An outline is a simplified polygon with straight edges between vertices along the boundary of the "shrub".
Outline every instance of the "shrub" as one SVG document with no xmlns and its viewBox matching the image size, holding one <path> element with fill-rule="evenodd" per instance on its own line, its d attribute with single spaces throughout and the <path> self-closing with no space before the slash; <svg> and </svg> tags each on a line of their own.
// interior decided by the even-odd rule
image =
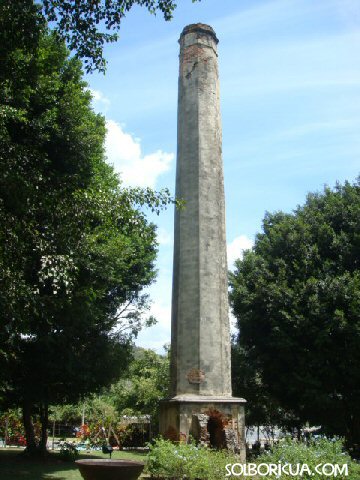
<svg viewBox="0 0 360 480">
<path fill-rule="evenodd" d="M 301 442 L 290 439 L 286 439 L 273 447 L 270 452 L 265 452 L 257 458 L 257 464 L 264 463 L 278 464 L 279 461 L 283 465 L 287 463 L 295 466 L 297 464 L 307 464 L 311 473 L 304 472 L 301 478 L 304 480 L 310 479 L 315 480 L 322 480 L 327 477 L 316 472 L 315 467 L 320 464 L 339 464 L 341 467 L 344 463 L 348 465 L 348 476 L 340 475 L 336 477 L 339 480 L 359 480 L 360 476 L 360 465 L 356 464 L 344 450 L 343 442 L 339 439 L 331 439 L 321 438 L 315 439 L 308 442 Z"/>
<path fill-rule="evenodd" d="M 200 479 L 209 480 L 223 480 L 226 474 L 225 465 L 229 463 L 239 463 L 239 458 L 227 451 L 216 451 L 203 447 L 198 447 L 194 444 L 179 443 L 175 444 L 169 441 L 161 438 L 156 440 L 154 444 L 149 446 L 150 450 L 147 457 L 147 472 L 156 478 L 165 478 L 175 480 L 186 478 L 190 480 Z"/>
<path fill-rule="evenodd" d="M 60 450 L 60 458 L 65 461 L 74 461 L 78 458 L 79 454 L 79 453 L 75 445 L 65 442 L 62 446 Z"/>
</svg>

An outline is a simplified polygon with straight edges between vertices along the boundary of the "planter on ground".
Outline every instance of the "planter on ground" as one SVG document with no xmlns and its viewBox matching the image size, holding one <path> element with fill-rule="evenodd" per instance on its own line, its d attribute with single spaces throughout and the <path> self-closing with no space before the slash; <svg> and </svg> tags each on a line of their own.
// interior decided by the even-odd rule
<svg viewBox="0 0 360 480">
<path fill-rule="evenodd" d="M 136 480 L 141 474 L 144 467 L 144 463 L 135 461 L 125 460 L 95 459 L 87 459 L 85 460 L 77 460 L 76 463 L 84 480 Z"/>
</svg>

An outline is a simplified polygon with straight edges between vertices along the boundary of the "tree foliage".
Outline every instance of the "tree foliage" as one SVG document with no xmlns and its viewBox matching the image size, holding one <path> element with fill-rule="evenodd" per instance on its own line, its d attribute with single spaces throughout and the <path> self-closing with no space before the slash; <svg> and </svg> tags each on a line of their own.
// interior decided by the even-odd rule
<svg viewBox="0 0 360 480">
<path fill-rule="evenodd" d="M 86 0 L 61 0 L 41 0 L 43 14 L 48 20 L 56 23 L 57 30 L 61 36 L 68 44 L 70 49 L 76 50 L 78 56 L 83 58 L 88 72 L 94 68 L 103 71 L 105 67 L 105 63 L 102 53 L 104 43 L 116 41 L 118 37 L 116 32 L 120 29 L 121 22 L 134 5 L 144 6 L 153 15 L 158 10 L 163 13 L 165 20 L 170 20 L 177 4 L 172 0 L 99 0 L 90 2 Z M 107 34 L 106 29 L 115 32 Z"/>
<path fill-rule="evenodd" d="M 23 406 L 26 433 L 31 434 L 31 413 L 38 408 L 43 422 L 45 437 L 49 403 L 73 402 L 84 393 L 97 390 L 117 377 L 127 361 L 131 339 L 141 327 L 139 312 L 147 309 L 146 299 L 141 292 L 155 277 L 154 261 L 156 253 L 155 226 L 148 222 L 141 206 L 146 205 L 158 212 L 171 201 L 168 191 L 157 193 L 150 190 L 122 189 L 119 179 L 104 159 L 105 118 L 94 113 L 91 107 L 91 96 L 83 79 L 80 61 L 71 57 L 57 34 L 48 31 L 38 10 L 31 2 L 1 2 L 0 7 L 0 53 L 2 61 L 0 77 L 0 307 L 2 318 L 0 334 L 0 388 L 2 401 Z M 35 442 L 28 435 L 28 445 Z"/>
<path fill-rule="evenodd" d="M 256 359 L 250 356 L 248 350 L 234 341 L 232 345 L 232 373 L 233 395 L 236 397 L 242 397 L 247 400 L 246 409 L 246 423 L 247 427 L 261 427 L 267 430 L 271 433 L 275 426 L 284 426 L 287 430 L 291 426 L 289 420 L 289 415 L 284 412 L 279 405 L 269 393 L 263 382 Z"/>
<path fill-rule="evenodd" d="M 360 443 L 360 348 L 360 184 L 358 179 L 354 184 L 337 185 L 334 189 L 326 188 L 323 193 L 309 194 L 304 206 L 297 208 L 291 215 L 280 212 L 266 214 L 263 224 L 263 233 L 258 234 L 253 251 L 248 251 L 242 260 L 237 260 L 235 273 L 231 275 L 231 300 L 234 313 L 238 319 L 240 334 L 239 341 L 249 365 L 254 364 L 254 374 L 258 375 L 265 390 L 287 411 L 297 416 L 300 422 L 310 422 L 323 425 L 329 432 L 346 436 L 349 443 Z"/>
<path fill-rule="evenodd" d="M 134 360 L 130 363 L 128 373 L 126 377 L 121 379 L 111 387 L 110 394 L 117 410 L 122 414 L 139 415 L 147 414 L 152 416 L 153 422 L 157 423 L 158 415 L 159 400 L 166 398 L 169 387 L 169 355 L 161 356 L 150 350 L 138 349 L 136 353 Z"/>
<path fill-rule="evenodd" d="M 85 67 L 87 72 L 95 70 L 104 71 L 106 64 L 103 54 L 104 43 L 115 42 L 118 38 L 118 32 L 122 22 L 131 9 L 137 6 L 146 8 L 150 14 L 155 15 L 159 11 L 166 21 L 171 20 L 176 4 L 174 0 L 48 0 L 18 0 L 14 2 L 10 0 L 1 0 L 6 15 L 10 13 L 15 2 L 19 11 L 26 11 L 36 5 L 44 20 L 51 23 L 52 27 L 67 44 L 70 49 L 75 51 L 78 57 L 84 59 Z M 26 26 L 26 18 L 23 25 Z"/>
<path fill-rule="evenodd" d="M 76 404 L 59 405 L 51 407 L 52 417 L 59 421 L 72 423 L 78 425 L 84 412 L 85 423 L 101 422 L 111 422 L 115 425 L 124 415 L 131 416 L 151 415 L 154 427 L 158 420 L 157 416 L 160 399 L 166 398 L 169 386 L 169 355 L 160 355 L 151 350 L 135 347 L 126 369 L 121 378 L 108 387 L 103 388 L 99 394 L 87 396 Z"/>
</svg>

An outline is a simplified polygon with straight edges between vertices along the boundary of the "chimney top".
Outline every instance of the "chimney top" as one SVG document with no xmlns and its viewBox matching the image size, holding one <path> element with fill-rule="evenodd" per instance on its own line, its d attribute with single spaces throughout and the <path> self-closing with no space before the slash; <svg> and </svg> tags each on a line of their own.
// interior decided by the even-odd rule
<svg viewBox="0 0 360 480">
<path fill-rule="evenodd" d="M 191 24 L 185 27 L 182 32 L 180 38 L 189 33 L 198 33 L 202 34 L 209 35 L 213 38 L 216 43 L 216 45 L 219 41 L 212 27 L 208 25 L 200 23 L 196 23 L 198 24 Z"/>
</svg>

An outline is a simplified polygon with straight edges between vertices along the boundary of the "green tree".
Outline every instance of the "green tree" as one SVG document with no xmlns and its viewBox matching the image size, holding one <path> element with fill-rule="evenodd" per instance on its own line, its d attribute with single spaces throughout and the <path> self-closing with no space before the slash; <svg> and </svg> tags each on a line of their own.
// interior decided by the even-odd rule
<svg viewBox="0 0 360 480">
<path fill-rule="evenodd" d="M 323 193 L 309 194 L 304 206 L 297 208 L 291 215 L 279 212 L 273 214 L 267 213 L 263 223 L 263 232 L 257 235 L 255 247 L 236 263 L 236 271 L 231 276 L 231 300 L 234 313 L 237 318 L 240 332 L 239 342 L 249 365 L 254 364 L 254 375 L 258 375 L 264 388 L 284 409 L 297 417 L 299 422 L 321 424 L 328 432 L 345 436 L 349 445 L 360 442 L 360 227 L 360 184 L 358 179 L 354 184 L 337 185 L 334 189 L 326 188 Z"/>
<path fill-rule="evenodd" d="M 142 288 L 152 282 L 155 276 L 154 263 L 156 252 L 155 226 L 148 222 L 141 207 L 145 205 L 158 212 L 171 200 L 167 191 L 157 194 L 150 190 L 122 189 L 118 178 L 104 160 L 104 118 L 92 112 L 90 95 L 82 78 L 80 61 L 70 57 L 64 45 L 55 33 L 49 33 L 37 8 L 30 1 L 22 11 L 18 2 L 1 2 L 0 7 L 0 54 L 2 61 L 0 80 L 0 307 L 2 322 L 0 332 L 0 380 L 2 402 L 22 407 L 29 451 L 45 450 L 46 443 L 49 404 L 73 402 L 87 392 L 96 391 L 118 378 L 128 359 L 132 339 L 141 326 L 140 313 L 147 308 L 146 298 L 141 293 Z M 42 424 L 41 440 L 37 443 L 32 423 L 33 412 L 39 412 Z"/>
<path fill-rule="evenodd" d="M 87 73 L 94 70 L 104 71 L 106 64 L 103 54 L 104 43 L 115 42 L 118 38 L 118 32 L 123 20 L 133 7 L 139 6 L 147 9 L 149 13 L 155 15 L 159 11 L 167 22 L 171 19 L 177 3 L 173 0 L 97 0 L 93 1 L 85 0 L 22 0 L 0 0 L 4 15 L 8 15 L 14 11 L 14 7 L 23 14 L 22 26 L 26 28 L 29 26 L 26 14 L 36 5 L 43 20 L 50 22 L 53 28 L 66 43 L 70 49 L 75 51 L 78 57 L 83 59 Z M 30 41 L 32 36 L 31 27 L 28 31 Z M 13 31 L 14 37 L 18 35 L 17 31 Z"/>
<path fill-rule="evenodd" d="M 129 366 L 127 375 L 112 386 L 109 393 L 113 400 L 114 405 L 120 414 L 141 415 L 148 414 L 152 416 L 152 420 L 154 424 L 158 422 L 158 414 L 159 400 L 167 397 L 169 386 L 169 357 L 168 352 L 163 356 L 156 354 L 154 351 L 145 349 L 137 349 L 135 352 L 135 357 Z"/>
<path fill-rule="evenodd" d="M 169 385 L 169 354 L 160 355 L 151 350 L 135 347 L 132 351 L 132 356 L 128 361 L 127 367 L 121 378 L 109 386 L 102 389 L 99 394 L 92 394 L 82 399 L 76 404 L 51 406 L 52 418 L 77 425 L 81 423 L 82 413 L 86 423 L 110 423 L 114 424 L 120 420 L 123 415 L 138 416 L 151 415 L 153 425 L 156 429 L 158 412 L 159 400 L 167 397 Z"/>
<path fill-rule="evenodd" d="M 261 374 L 255 358 L 249 358 L 247 349 L 234 342 L 232 345 L 232 379 L 233 395 L 236 397 L 243 397 L 247 400 L 246 409 L 246 423 L 247 427 L 260 427 L 267 429 L 270 435 L 275 426 L 284 426 L 289 427 L 289 415 L 285 415 L 284 411 L 280 408 L 278 404 L 270 395 L 262 380 Z"/>
</svg>

